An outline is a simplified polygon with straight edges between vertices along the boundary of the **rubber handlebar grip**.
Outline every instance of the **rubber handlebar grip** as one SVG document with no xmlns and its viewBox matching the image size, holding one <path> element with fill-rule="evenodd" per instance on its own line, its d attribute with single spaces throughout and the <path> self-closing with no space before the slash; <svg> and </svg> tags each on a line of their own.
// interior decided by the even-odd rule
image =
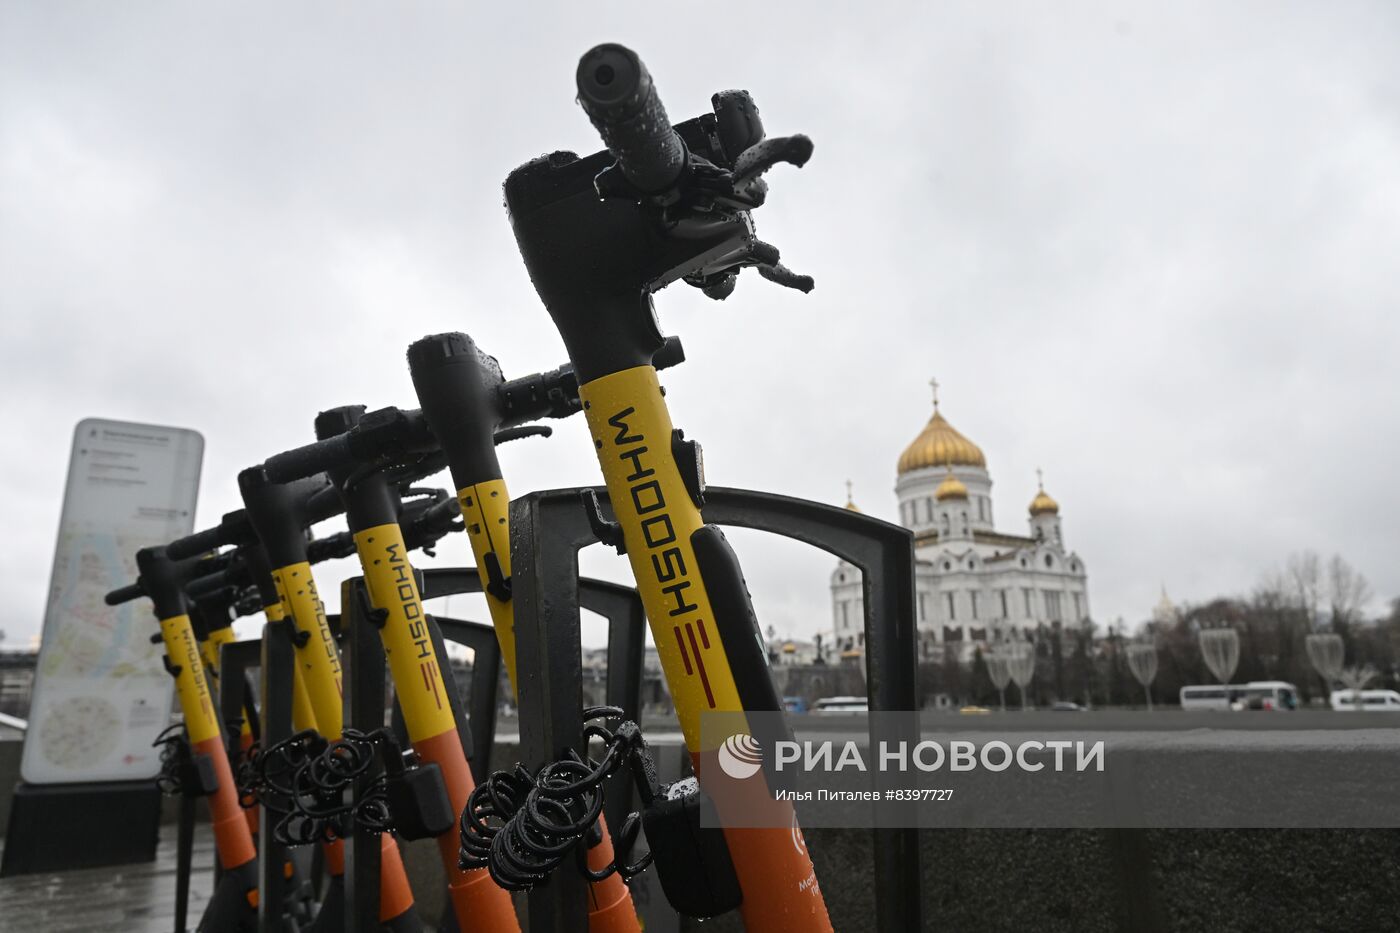
<svg viewBox="0 0 1400 933">
<path fill-rule="evenodd" d="M 348 532 L 341 532 L 336 534 L 313 540 L 308 546 L 308 563 L 314 564 L 327 560 L 351 556 L 356 551 L 353 536 Z"/>
<path fill-rule="evenodd" d="M 110 606 L 115 606 L 145 596 L 143 585 L 139 581 L 113 590 L 106 594 L 105 603 Z"/>
<path fill-rule="evenodd" d="M 686 147 L 671 125 L 649 72 L 636 54 L 622 45 L 609 43 L 594 47 L 581 58 L 576 72 L 577 98 L 629 182 L 644 193 L 658 193 L 670 187 L 684 171 L 687 161 Z"/>
<path fill-rule="evenodd" d="M 272 456 L 265 461 L 263 469 L 268 481 L 275 483 L 286 483 L 322 472 L 352 460 L 349 434 L 342 434 Z"/>
<path fill-rule="evenodd" d="M 233 570 L 226 569 L 195 578 L 185 588 L 186 594 L 191 598 L 197 598 L 214 593 L 221 589 L 235 585 L 237 573 Z"/>
<path fill-rule="evenodd" d="M 166 555 L 172 560 L 182 560 L 200 555 L 232 542 L 228 538 L 229 530 L 223 523 L 172 541 L 166 546 Z"/>
</svg>

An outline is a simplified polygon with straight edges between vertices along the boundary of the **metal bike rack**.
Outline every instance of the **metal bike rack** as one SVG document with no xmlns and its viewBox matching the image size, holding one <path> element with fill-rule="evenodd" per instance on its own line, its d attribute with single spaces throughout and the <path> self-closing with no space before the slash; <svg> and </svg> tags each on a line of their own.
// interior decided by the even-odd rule
<svg viewBox="0 0 1400 933">
<path fill-rule="evenodd" d="M 582 506 L 583 493 L 591 491 L 606 506 L 606 489 L 595 487 L 543 491 L 522 496 L 511 503 L 512 568 L 521 722 L 521 754 L 528 767 L 537 768 L 570 748 L 582 751 L 581 674 L 577 650 L 581 596 L 576 552 L 598 540 Z M 906 529 L 844 509 L 779 495 L 711 486 L 705 493 L 704 519 L 712 523 L 757 529 L 808 543 L 856 565 L 863 573 L 868 697 L 871 710 L 914 710 L 916 705 L 913 538 Z M 906 826 L 874 829 L 875 872 L 873 882 L 879 929 L 892 932 L 921 929 L 920 862 L 917 831 Z M 587 927 L 584 879 L 577 872 L 563 869 L 528 894 L 530 933 L 570 933 Z M 892 729 L 871 725 L 871 741 L 919 741 L 917 719 L 912 714 Z"/>
<path fill-rule="evenodd" d="M 231 768 L 236 777 L 238 763 L 242 757 L 241 738 L 241 724 L 256 696 L 254 688 L 250 682 L 248 672 L 261 664 L 262 639 L 226 643 L 220 647 L 219 667 L 220 675 L 215 683 L 219 713 L 219 719 Z M 182 800 L 177 836 L 177 882 L 175 927 L 178 933 L 184 933 L 191 869 L 194 808 L 192 799 Z M 216 882 L 221 873 L 220 864 L 215 859 L 214 876 Z M 260 731 L 260 719 L 254 734 Z"/>
<path fill-rule="evenodd" d="M 346 726 L 368 731 L 383 726 L 386 697 L 384 652 L 377 631 L 362 611 L 369 598 L 362 578 L 356 577 L 343 582 L 341 590 L 341 626 L 345 647 L 342 653 L 342 667 Z M 347 931 L 379 931 L 380 837 L 356 827 L 345 848 L 344 896 Z M 375 775 L 371 773 L 356 779 L 352 791 L 356 795 L 364 793 Z M 450 671 L 443 671 L 444 678 L 450 676 Z"/>
<path fill-rule="evenodd" d="M 443 681 L 466 748 L 474 779 L 480 781 L 490 774 L 490 757 L 495 738 L 495 716 L 501 660 L 495 631 L 489 624 L 429 615 L 431 635 L 439 658 L 446 658 L 445 641 L 464 645 L 475 652 L 474 673 L 468 705 L 464 710 L 450 665 L 442 671 Z M 645 616 L 634 589 L 605 581 L 584 578 L 579 582 L 580 604 L 609 621 L 609 669 L 606 700 L 635 718 L 640 712 Z M 385 706 L 384 657 L 378 633 L 364 616 L 365 598 L 362 578 L 353 578 L 342 585 L 342 617 L 346 640 L 345 665 L 347 724 L 365 730 L 380 727 Z M 376 835 L 356 828 L 347 852 L 346 897 L 357 931 L 378 931 L 379 840 Z M 425 601 L 446 596 L 482 592 L 481 580 L 475 568 L 438 568 L 418 571 L 421 598 Z"/>
<path fill-rule="evenodd" d="M 269 623 L 264 626 L 261 641 L 261 717 L 263 747 L 267 748 L 292 736 L 293 681 L 296 662 L 290 627 L 287 623 Z M 274 839 L 275 815 L 265 806 L 259 810 L 258 870 L 259 878 L 258 926 L 260 933 L 279 933 L 285 929 L 284 915 L 286 886 L 284 870 L 288 857 L 287 848 Z"/>
<path fill-rule="evenodd" d="M 292 735 L 292 688 L 295 666 L 295 652 L 288 627 L 282 623 L 265 624 L 260 638 L 227 643 L 220 648 L 218 691 L 219 714 L 230 762 L 237 762 L 242 756 L 239 730 L 232 725 L 241 722 L 245 714 L 245 704 L 252 696 L 247 674 L 252 667 L 261 667 L 258 718 L 261 726 L 259 740 L 265 748 Z M 265 933 L 280 933 L 287 928 L 285 867 L 290 857 L 286 847 L 275 842 L 272 831 L 275 819 L 266 806 L 259 810 L 259 930 Z M 177 876 L 177 887 L 183 879 Z"/>
<path fill-rule="evenodd" d="M 488 742 L 494 733 L 495 683 L 499 676 L 499 651 L 490 625 L 424 616 L 437 656 L 444 661 L 439 672 L 464 749 L 474 749 L 472 722 L 489 723 L 486 729 Z M 342 587 L 342 623 L 348 649 L 344 653 L 344 682 L 346 686 L 346 725 L 366 732 L 383 726 L 387 695 L 383 646 L 377 631 L 363 611 L 370 604 L 362 576 L 347 580 Z M 380 836 L 356 825 L 351 835 L 346 853 L 345 894 L 350 929 L 360 933 L 378 933 L 381 845 Z M 444 631 L 457 635 L 451 639 L 483 653 L 477 654 L 470 708 L 464 709 L 445 648 Z M 352 792 L 357 798 L 365 793 L 379 772 L 371 771 L 356 779 Z M 394 719 L 402 722 L 395 699 Z M 420 591 L 428 598 L 419 572 Z M 490 686 L 483 688 L 480 681 L 488 681 Z"/>
<path fill-rule="evenodd" d="M 634 588 L 598 579 L 579 578 L 579 606 L 608 620 L 608 674 L 606 684 L 606 704 L 622 708 L 626 717 L 640 722 L 646 622 L 641 600 Z M 482 584 L 475 568 L 443 568 L 422 571 L 424 599 L 482 592 Z M 446 638 L 486 654 L 493 665 L 499 657 L 498 643 L 491 626 L 435 617 Z M 479 782 L 489 773 L 488 762 L 494 739 L 494 716 L 480 726 L 473 723 L 474 751 L 482 763 L 472 759 L 473 778 Z M 498 677 L 487 684 L 477 677 L 473 682 L 472 709 L 494 710 Z M 479 706 L 476 691 L 489 686 L 490 696 L 482 698 Z M 608 819 L 614 819 L 610 809 Z"/>
</svg>

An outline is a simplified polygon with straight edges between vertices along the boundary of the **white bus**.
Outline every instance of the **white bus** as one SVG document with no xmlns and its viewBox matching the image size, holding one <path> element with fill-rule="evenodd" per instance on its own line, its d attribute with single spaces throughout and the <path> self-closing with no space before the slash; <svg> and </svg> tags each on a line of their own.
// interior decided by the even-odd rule
<svg viewBox="0 0 1400 933">
<path fill-rule="evenodd" d="M 1180 702 L 1183 710 L 1293 710 L 1297 708 L 1298 692 L 1295 684 L 1279 681 L 1261 681 L 1238 685 L 1194 685 L 1181 687 Z"/>
<path fill-rule="evenodd" d="M 1374 689 L 1376 690 L 1361 690 L 1361 700 L 1360 711 L 1371 712 L 1381 711 L 1400 712 L 1400 693 L 1393 690 Z M 1342 711 L 1354 711 L 1358 709 L 1355 692 L 1351 690 L 1337 690 L 1330 694 L 1330 705 L 1333 710 Z"/>
</svg>

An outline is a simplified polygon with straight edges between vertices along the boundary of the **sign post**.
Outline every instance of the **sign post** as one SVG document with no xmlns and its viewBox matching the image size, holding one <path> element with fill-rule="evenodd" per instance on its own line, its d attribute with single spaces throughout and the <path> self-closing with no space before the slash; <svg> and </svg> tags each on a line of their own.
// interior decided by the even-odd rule
<svg viewBox="0 0 1400 933">
<path fill-rule="evenodd" d="M 153 859 L 160 802 L 153 780 L 161 766 L 152 742 L 170 720 L 173 684 L 161 665 L 161 648 L 149 639 L 156 629 L 145 600 L 108 608 L 105 593 L 137 577 L 134 557 L 138 548 L 165 543 L 192 531 L 203 452 L 203 438 L 192 430 L 86 418 L 75 431 L 41 640 L 28 728 L 0 875 Z"/>
</svg>

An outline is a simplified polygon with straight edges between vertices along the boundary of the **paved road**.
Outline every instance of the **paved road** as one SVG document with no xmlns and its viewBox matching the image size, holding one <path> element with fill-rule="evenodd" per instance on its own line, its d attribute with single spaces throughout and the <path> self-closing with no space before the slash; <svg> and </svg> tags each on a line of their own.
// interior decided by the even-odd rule
<svg viewBox="0 0 1400 933">
<path fill-rule="evenodd" d="M 0 878 L 0 929 L 6 933 L 56 933 L 102 931 L 106 933 L 168 933 L 174 929 L 175 871 L 175 828 L 164 827 L 156 862 L 113 868 L 101 868 Z M 196 826 L 194 857 L 195 871 L 191 886 L 192 915 L 187 923 L 191 929 L 198 920 L 198 912 L 212 892 L 212 868 L 215 857 L 212 833 L 206 823 Z"/>
</svg>

